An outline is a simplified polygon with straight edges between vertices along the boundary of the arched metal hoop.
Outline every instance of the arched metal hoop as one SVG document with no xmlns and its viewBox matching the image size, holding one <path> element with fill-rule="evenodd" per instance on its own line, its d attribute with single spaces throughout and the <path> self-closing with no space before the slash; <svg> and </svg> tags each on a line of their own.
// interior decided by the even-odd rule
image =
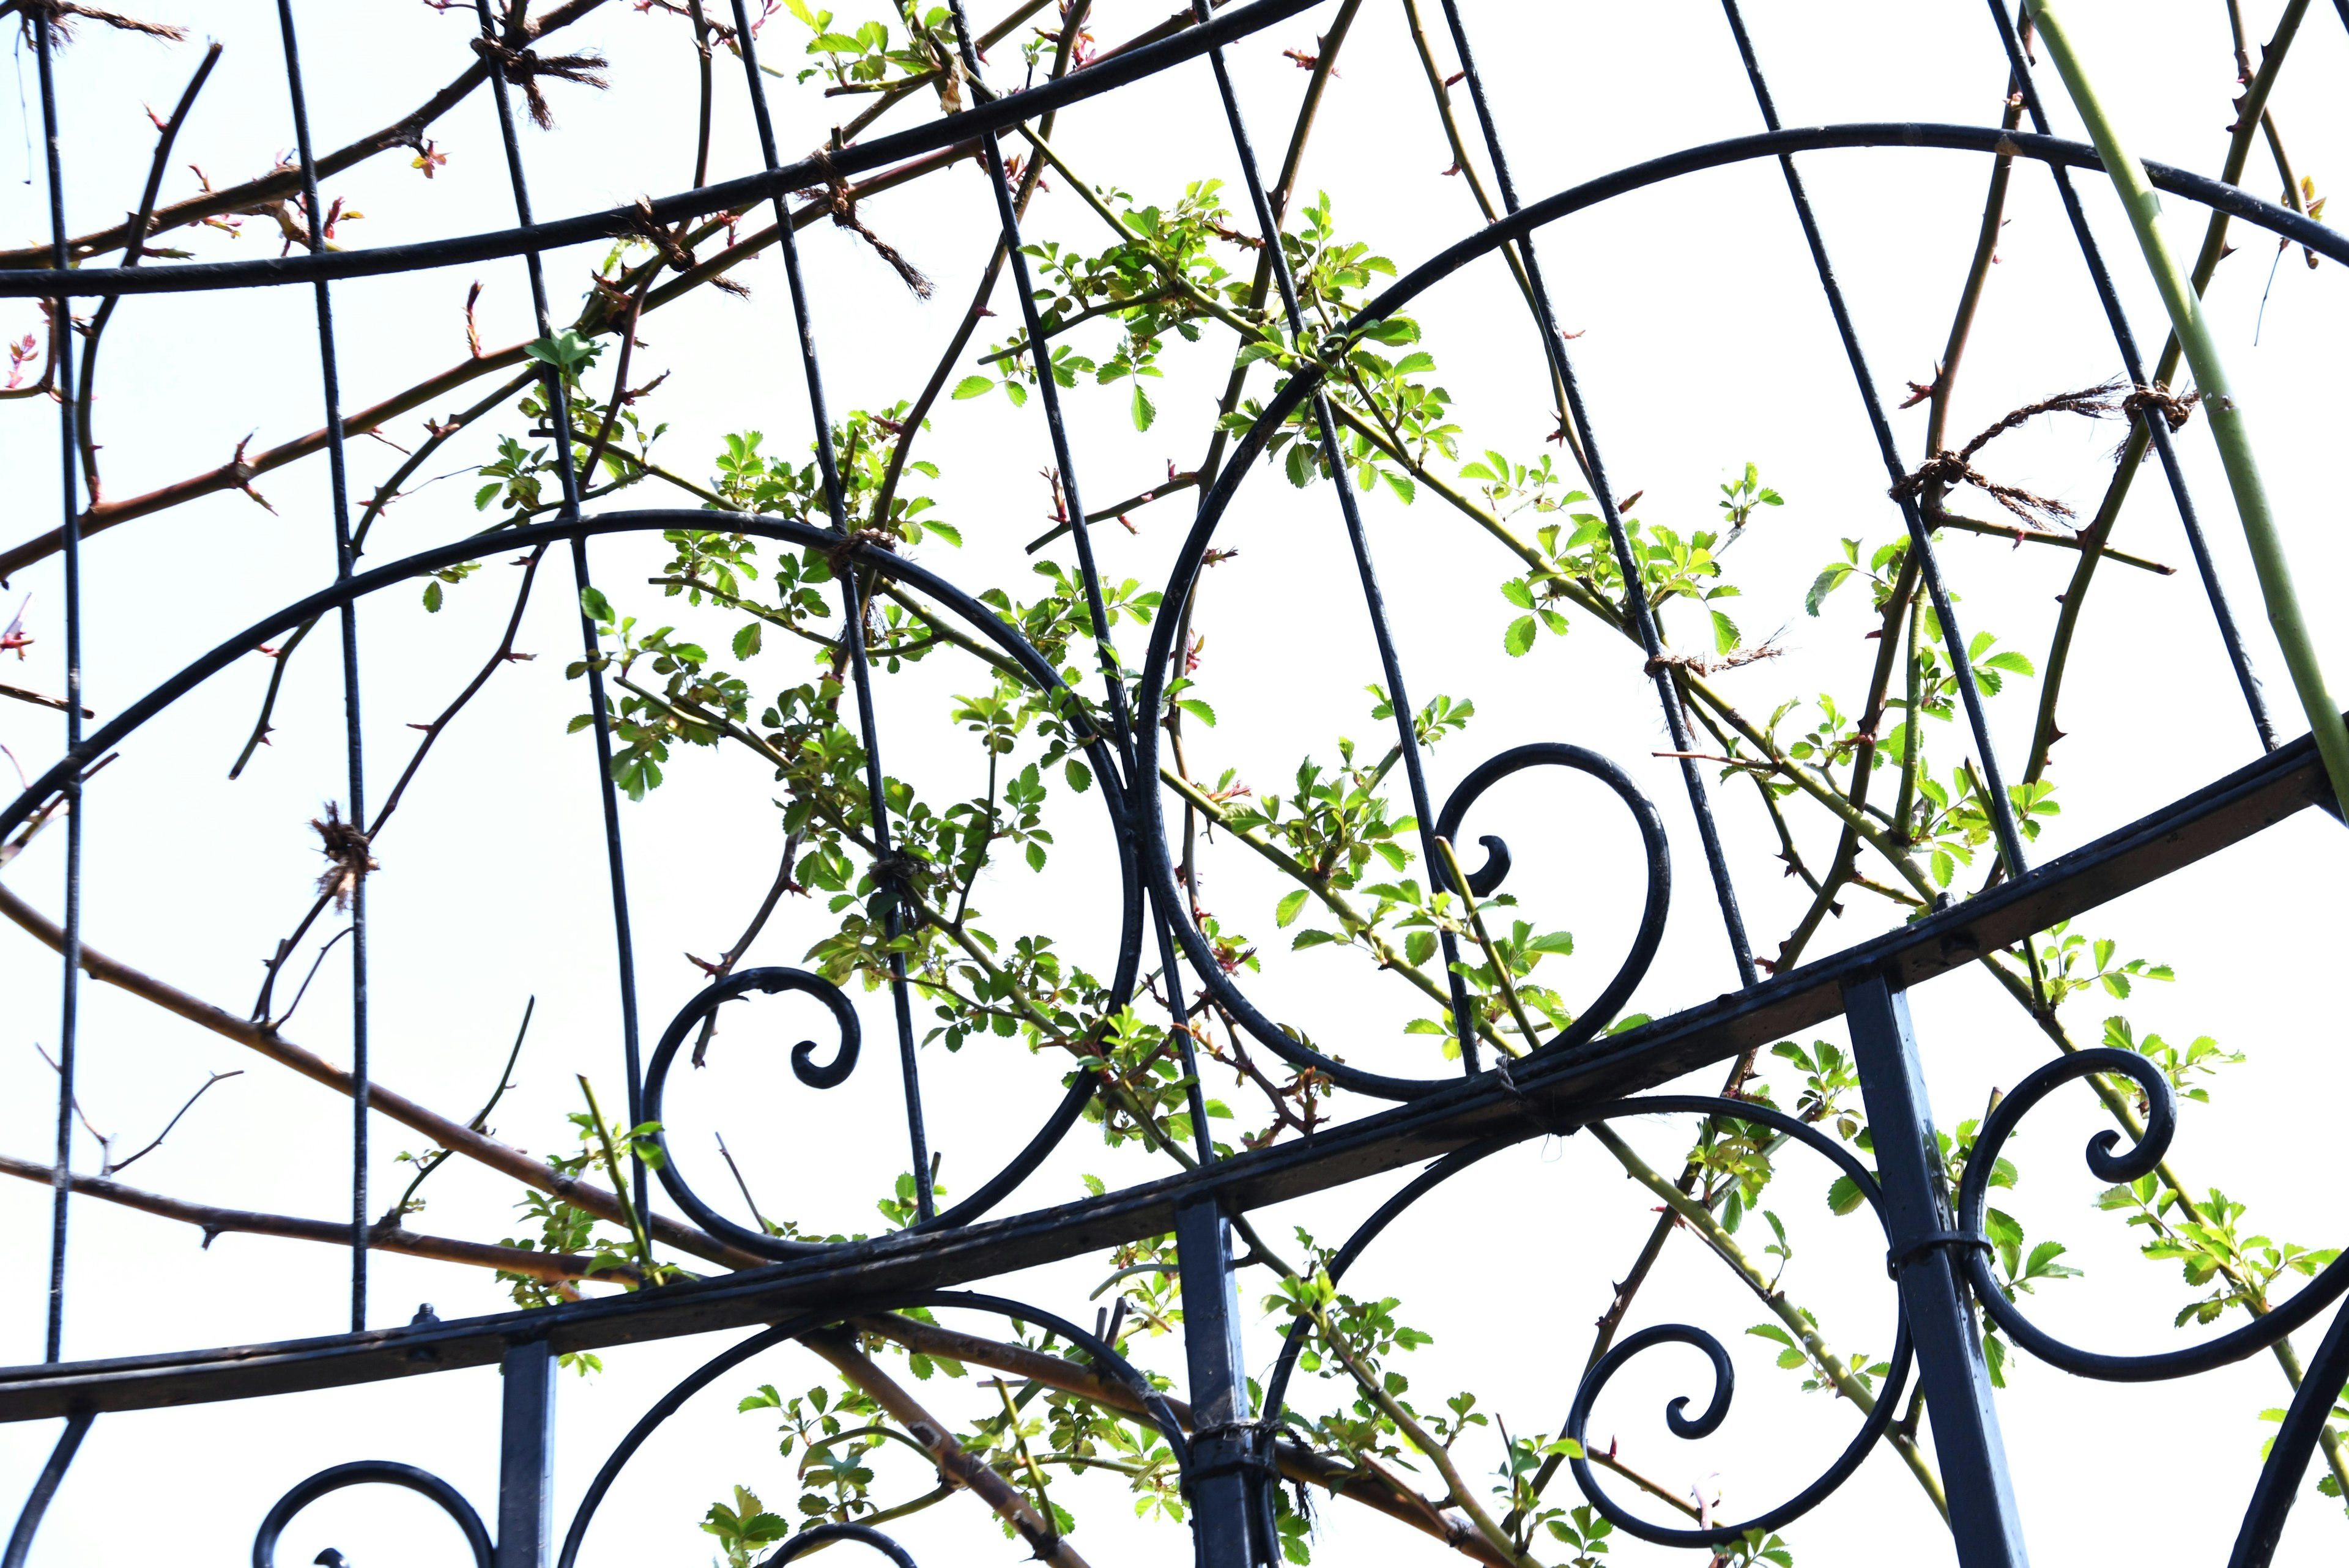
<svg viewBox="0 0 2349 1568">
<path fill-rule="evenodd" d="M 295 1515 L 311 1503 L 334 1491 L 358 1485 L 374 1484 L 398 1485 L 419 1493 L 437 1504 L 462 1531 L 477 1568 L 493 1568 L 494 1548 L 481 1519 L 460 1491 L 440 1477 L 414 1466 L 386 1460 L 363 1460 L 332 1467 L 308 1478 L 284 1495 L 267 1514 L 254 1540 L 252 1568 L 275 1568 L 275 1550 L 282 1532 Z"/>
<path fill-rule="evenodd" d="M 1521 746 L 1499 754 L 1475 769 L 1454 789 L 1439 813 L 1437 833 L 1455 844 L 1466 813 L 1489 789 L 1515 774 L 1537 767 L 1560 767 L 1586 773 L 1609 787 L 1628 807 L 1640 831 L 1646 860 L 1647 892 L 1641 923 L 1628 954 L 1602 993 L 1565 1029 L 1542 1045 L 1542 1048 L 1570 1047 L 1591 1039 L 1614 1018 L 1651 965 L 1663 934 L 1671 894 L 1669 845 L 1660 812 L 1623 769 L 1605 756 L 1572 744 L 1547 742 Z M 1487 864 L 1467 874 L 1472 892 L 1481 897 L 1496 890 L 1511 870 L 1510 853 L 1505 840 L 1488 834 L 1478 841 L 1489 851 Z M 1450 882 L 1442 867 L 1431 867 L 1431 877 L 1439 886 Z"/>
<path fill-rule="evenodd" d="M 551 542 L 675 529 L 736 532 L 829 552 L 840 549 L 840 537 L 828 530 L 774 517 L 659 509 L 602 514 L 575 521 L 544 522 L 446 543 L 347 579 L 288 606 L 222 643 L 96 729 L 0 811 L 0 838 L 14 830 L 74 776 L 198 686 L 295 625 L 370 594 L 481 554 L 486 548 L 526 548 Z M 990 609 L 934 572 L 859 540 L 842 559 L 920 590 L 1011 657 L 1038 689 L 1062 694 L 1078 738 L 1103 738 L 1083 704 L 1021 634 Z M 1144 896 L 1130 825 L 1129 791 L 1113 746 L 1090 748 L 1120 865 L 1121 908 L 1117 959 L 1110 989 L 1117 1006 L 1132 996 L 1139 975 Z M 927 1224 L 936 1226 L 967 1223 L 1003 1200 L 1075 1125 L 1095 1086 L 1081 1071 L 1029 1144 L 1001 1173 Z M 748 1250 L 776 1258 L 797 1256 L 825 1244 L 787 1242 L 732 1224 L 671 1185 L 671 1193 L 698 1219 Z M 729 998 L 722 982 L 688 1006 L 705 1012 Z"/>
<path fill-rule="evenodd" d="M 905 1549 L 886 1534 L 870 1527 L 850 1523 L 831 1523 L 813 1528 L 791 1539 L 778 1551 L 762 1561 L 761 1568 L 775 1568 L 819 1547 L 836 1542 L 852 1542 L 864 1544 L 884 1554 L 901 1568 L 918 1568 L 915 1560 Z"/>
<path fill-rule="evenodd" d="M 829 1010 L 841 1034 L 830 1060 L 817 1062 L 818 1042 L 802 1039 L 790 1051 L 794 1076 L 810 1088 L 827 1090 L 846 1081 L 860 1060 L 861 1027 L 853 1006 L 843 991 L 821 975 L 790 967 L 766 967 L 739 972 L 709 985 L 689 1001 L 668 1026 L 647 1065 L 643 1100 L 647 1120 L 663 1124 L 654 1136 L 664 1156 L 657 1171 L 664 1191 L 700 1225 L 747 1251 L 778 1260 L 808 1255 L 847 1244 L 781 1238 L 740 1225 L 709 1205 L 688 1185 L 670 1144 L 663 1111 L 667 1078 L 680 1047 L 695 1026 L 726 1003 L 745 995 L 794 993 L 812 995 Z M 1074 1125 L 1098 1085 L 1090 1074 L 1080 1069 L 1051 1116 L 1014 1160 L 970 1197 L 916 1228 L 928 1230 L 964 1224 L 988 1211 L 1033 1171 Z"/>
<path fill-rule="evenodd" d="M 613 1482 L 650 1437 L 695 1394 L 761 1352 L 841 1321 L 843 1315 L 835 1311 L 802 1315 L 756 1335 L 711 1358 L 680 1381 L 649 1408 L 615 1449 L 586 1490 L 565 1535 L 555 1568 L 574 1568 L 585 1537 Z M 876 1312 L 908 1306 L 977 1310 L 1045 1327 L 1085 1352 L 1098 1368 L 1133 1392 L 1175 1456 L 1178 1471 L 1187 1483 L 1192 1462 L 1189 1443 L 1164 1397 L 1123 1357 L 1101 1338 L 1054 1314 L 1006 1298 L 976 1293 L 926 1292 L 868 1309 Z"/>
</svg>

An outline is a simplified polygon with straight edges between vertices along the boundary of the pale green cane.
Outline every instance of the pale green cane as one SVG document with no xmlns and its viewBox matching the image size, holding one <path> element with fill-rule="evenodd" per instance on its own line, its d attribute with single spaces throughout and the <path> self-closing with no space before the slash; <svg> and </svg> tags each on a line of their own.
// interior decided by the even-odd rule
<svg viewBox="0 0 2349 1568">
<path fill-rule="evenodd" d="M 2234 395 L 2197 295 L 2166 244 L 2159 222 L 2160 203 L 2139 162 L 2126 152 L 2082 66 L 2078 54 L 2052 5 L 2033 0 L 2031 15 L 2123 203 L 2201 396 L 2201 405 L 2220 456 L 2256 569 L 2266 610 L 2337 799 L 2349 804 L 2349 728 L 2329 694 L 2295 590 L 2282 544 L 2253 453 L 2240 399 Z"/>
</svg>

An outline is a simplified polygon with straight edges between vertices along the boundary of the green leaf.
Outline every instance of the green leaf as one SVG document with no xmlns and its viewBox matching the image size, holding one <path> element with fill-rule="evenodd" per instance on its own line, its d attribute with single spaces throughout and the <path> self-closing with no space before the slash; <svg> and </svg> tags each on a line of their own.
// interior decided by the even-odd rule
<svg viewBox="0 0 2349 1568">
<path fill-rule="evenodd" d="M 731 645 L 733 655 L 738 659 L 747 660 L 759 653 L 762 644 L 762 624 L 753 620 L 740 628 L 734 635 Z"/>
<path fill-rule="evenodd" d="M 1064 777 L 1072 791 L 1081 793 L 1089 789 L 1092 777 L 1089 769 L 1081 761 L 1072 758 L 1065 765 Z"/>
<path fill-rule="evenodd" d="M 1142 379 L 1138 376 L 1134 380 L 1132 392 L 1130 411 L 1134 428 L 1139 432 L 1148 430 L 1154 422 L 1157 411 L 1154 403 L 1146 395 Z"/>
<path fill-rule="evenodd" d="M 1714 641 L 1717 653 L 1726 655 L 1740 645 L 1741 634 L 1738 627 L 1729 616 L 1717 610 L 1711 612 L 1714 634 Z"/>
<path fill-rule="evenodd" d="M 983 396 L 998 384 L 988 377 L 975 374 L 967 377 L 958 381 L 951 393 L 951 400 L 965 400 Z"/>
<path fill-rule="evenodd" d="M 1828 1191 L 1827 1201 L 1831 1212 L 1837 1215 L 1847 1215 L 1857 1211 L 1864 1201 L 1862 1191 L 1848 1174 L 1836 1177 Z"/>
<path fill-rule="evenodd" d="M 1847 563 L 1837 563 L 1826 568 L 1819 573 L 1807 592 L 1805 602 L 1806 612 L 1813 617 L 1819 617 L 1825 598 L 1852 574 L 1854 568 Z"/>
<path fill-rule="evenodd" d="M 1532 648 L 1537 634 L 1537 624 L 1535 616 L 1529 614 L 1519 617 L 1512 623 L 1505 634 L 1504 645 L 1506 652 L 1512 656 L 1522 656 Z"/>
<path fill-rule="evenodd" d="M 1299 933 L 1292 942 L 1292 950 L 1300 950 L 1319 945 L 1336 943 L 1340 939 L 1331 933 L 1308 927 Z"/>
<path fill-rule="evenodd" d="M 1194 698 L 1177 699 L 1176 707 L 1212 728 L 1216 726 L 1216 716 L 1212 707 L 1204 700 Z"/>
<path fill-rule="evenodd" d="M 1298 889 L 1287 894 L 1279 901 L 1276 910 L 1276 925 L 1285 928 L 1293 923 L 1309 897 L 1309 890 Z"/>
<path fill-rule="evenodd" d="M 1531 610 L 1535 607 L 1535 601 L 1526 579 L 1520 577 L 1509 580 L 1501 585 L 1501 592 L 1507 601 L 1521 609 Z"/>
<path fill-rule="evenodd" d="M 438 581 L 429 581 L 423 590 L 422 603 L 428 613 L 438 613 L 441 607 L 443 600 L 441 585 Z"/>
</svg>

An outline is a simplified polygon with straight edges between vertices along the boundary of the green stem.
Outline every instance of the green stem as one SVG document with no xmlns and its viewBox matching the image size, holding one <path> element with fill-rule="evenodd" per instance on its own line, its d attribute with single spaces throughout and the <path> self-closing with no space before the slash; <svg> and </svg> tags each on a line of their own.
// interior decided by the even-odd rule
<svg viewBox="0 0 2349 1568">
<path fill-rule="evenodd" d="M 2126 152 L 2112 121 L 2092 88 L 2066 29 L 2044 0 L 2032 6 L 2041 35 L 2122 201 L 2200 393 L 2208 424 L 2218 446 L 2259 577 L 2262 599 L 2337 799 L 2349 800 L 2349 730 L 2327 690 L 2316 652 L 2296 594 L 2285 552 L 2252 450 L 2243 410 L 2231 387 L 2197 293 L 2179 269 L 2165 240 L 2158 219 L 2159 202 L 2139 163 Z"/>
</svg>

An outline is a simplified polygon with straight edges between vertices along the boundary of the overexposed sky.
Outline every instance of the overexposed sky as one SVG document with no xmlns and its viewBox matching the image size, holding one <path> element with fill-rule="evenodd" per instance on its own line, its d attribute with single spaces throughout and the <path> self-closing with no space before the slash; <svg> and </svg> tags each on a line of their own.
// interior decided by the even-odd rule
<svg viewBox="0 0 2349 1568">
<path fill-rule="evenodd" d="M 1618 490 L 1682 532 L 1714 525 L 1717 489 L 1754 462 L 1785 500 L 1728 557 L 1747 639 L 1784 655 L 1719 678 L 1756 716 L 1824 691 L 1857 707 L 1874 646 L 1858 588 L 1814 620 L 1802 594 L 1847 539 L 1882 543 L 1899 521 L 1775 169 L 1723 169 L 1634 194 L 1557 224 L 1541 238 Z M 526 998 L 538 998 L 517 1088 L 492 1124 L 510 1142 L 561 1147 L 577 1069 L 617 1099 L 621 1072 L 594 763 L 583 735 L 566 563 L 550 558 L 519 646 L 435 757 L 379 847 L 373 887 L 375 1073 L 454 1116 L 492 1086 Z M 2195 1187 L 2222 1187 L 2257 1233 L 2328 1245 L 2338 1234 L 2321 1181 L 2340 1038 L 2326 1003 L 2340 830 L 2312 813 L 2088 917 L 2077 928 L 2178 972 L 2127 1006 L 2139 1034 L 2209 1035 L 2250 1057 L 2188 1109 L 2174 1159 Z M 268 672 L 244 660 L 149 726 L 88 796 L 88 938 L 95 947 L 241 1011 L 261 959 L 307 902 L 317 858 L 306 822 L 341 789 L 341 691 L 323 635 L 292 668 L 273 747 L 226 781 Z M 1660 805 L 1673 840 L 1678 895 L 1662 955 L 1632 1001 L 1660 1016 L 1735 987 L 1668 742 L 1630 650 L 1601 629 L 1506 655 L 1499 591 L 1518 566 L 1432 498 L 1365 503 L 1414 698 L 1474 697 L 1478 717 L 1430 758 L 1437 797 L 1506 747 L 1566 738 L 1619 760 Z M 1546 1140 L 1496 1157 L 1419 1206 L 1361 1264 L 1436 1342 L 1402 1362 L 1417 1399 L 1475 1388 L 1515 1430 L 1556 1429 L 1591 1321 L 1652 1222 L 1590 1140 Z M 32 1559 L 58 1568 L 167 1548 L 193 1565 L 248 1561 L 250 1533 L 271 1502 L 312 1470 L 371 1456 L 427 1465 L 488 1510 L 495 1496 L 496 1378 L 483 1371 L 250 1404 L 100 1418 Z M 2185 1385 L 2116 1387 L 2025 1364 L 2002 1402 L 2017 1494 L 2044 1562 L 2116 1549 L 2155 1563 L 2215 1560 L 2286 1397 L 2265 1357 Z M 2180 570 L 2106 567 L 2067 685 L 2056 778 L 2064 807 L 2034 853 L 2081 844 L 2242 764 L 2255 748 L 2165 489 L 2149 467 L 2116 542 Z M 1193 769 L 1271 790 L 1343 737 L 1385 745 L 1362 686 L 1379 676 L 1329 487 L 1296 491 L 1272 470 L 1243 490 L 1218 543 L 1237 550 L 1203 597 L 1212 730 L 1193 729 Z M 1761 129 L 1716 7 L 1462 1 L 1527 200 L 1674 149 Z M 102 1130 L 143 1142 L 211 1070 L 244 1072 L 125 1179 L 206 1202 L 322 1217 L 347 1213 L 347 1107 L 307 1081 L 109 988 L 86 987 L 82 1105 Z M 87 699 L 102 716 L 333 571 L 320 459 L 257 480 L 274 513 L 233 493 L 130 522 L 85 552 Z M 138 494 L 319 421 L 308 290 L 125 300 L 101 364 L 98 434 L 111 496 Z M 77 1207 L 67 1354 L 79 1358 L 333 1333 L 343 1326 L 347 1259 L 325 1247 L 190 1229 L 95 1202 Z M 2338 271 L 2239 230 L 2209 295 L 2323 652 L 2349 668 L 2349 638 L 2326 609 L 2349 556 L 2329 454 L 2339 444 Z M 771 1214 L 871 1230 L 872 1200 L 904 1165 L 885 998 L 864 996 L 865 1070 L 825 1097 L 732 1029 L 710 1072 L 678 1075 L 670 1122 L 705 1193 L 725 1189 L 708 1130 L 719 1130 Z M 1702 1389 L 1693 1354 L 1657 1351 L 1600 1408 L 1641 1467 L 1747 1513 L 1802 1486 L 1842 1445 L 1853 1412 L 1807 1394 L 1744 1332 L 1762 1313 L 1710 1257 L 1677 1240 L 1633 1321 L 1705 1325 L 1732 1347 L 1740 1403 L 1714 1439 L 1686 1446 L 1659 1418 L 1665 1398 Z M 1987 162 L 1971 153 L 1885 150 L 1802 160 L 1880 387 L 1929 380 L 1981 211 Z M 626 814 L 647 1047 L 733 940 L 773 873 L 771 779 L 740 756 L 680 756 L 654 799 Z M 802 239 L 835 412 L 910 397 L 957 323 L 993 240 L 993 205 L 968 165 L 873 201 L 863 216 L 939 283 L 922 304 L 854 237 L 825 225 Z M 1995 119 L 2006 68 L 1988 15 L 1965 0 L 1926 6 L 1752 0 L 1750 21 L 1785 122 Z M 1449 163 L 1398 0 L 1368 0 L 1321 111 L 1300 188 L 1404 272 L 1480 222 Z M 689 184 L 694 71 L 685 23 L 606 3 L 563 39 L 608 55 L 610 93 L 551 88 L 560 131 L 524 133 L 538 214 L 553 218 Z M 748 302 L 706 292 L 647 318 L 636 379 L 672 377 L 646 405 L 663 461 L 705 480 L 723 436 L 754 428 L 785 452 L 808 441 L 781 265 L 752 263 Z M 2008 224 L 1955 399 L 1961 438 L 2010 409 L 2118 368 L 2050 180 L 2015 170 Z M 2229 35 L 2216 0 L 2074 0 L 2066 14 L 2134 151 L 2215 173 L 2232 117 Z M 758 1382 L 804 1388 L 821 1367 L 779 1351 L 699 1396 L 626 1474 L 582 1563 L 700 1560 L 693 1523 L 735 1483 L 787 1507 L 793 1490 L 761 1420 L 732 1404 Z M 2029 1304 L 2054 1329 L 2106 1349 L 2175 1343 L 2170 1268 L 2134 1257 L 2075 1151 L 2096 1125 L 2077 1090 L 2040 1109 L 2013 1150 L 2033 1237 L 2052 1235 L 2089 1272 Z M 1495 793 L 1469 826 L 1508 836 L 1529 914 L 1573 932 L 1578 954 L 1554 963 L 1570 1003 L 1594 994 L 1636 923 L 1636 851 L 1600 795 L 1526 777 Z M 918 553 L 972 590 L 1026 594 L 1050 459 L 1039 411 L 996 397 L 945 405 L 922 448 L 964 546 Z M 1268 1012 L 1384 1071 L 1434 1074 L 1415 994 L 1335 951 L 1289 954 L 1272 923 L 1278 887 L 1231 851 L 1206 865 L 1216 913 L 1266 951 L 1245 984 Z M 466 9 L 411 1 L 298 6 L 318 147 L 398 120 L 471 58 Z M 84 27 L 58 59 L 70 228 L 118 222 L 195 47 Z M 482 338 L 496 347 L 532 335 L 520 260 L 336 286 L 346 404 L 353 408 L 458 363 L 467 288 L 479 282 Z M 362 608 L 372 794 L 493 645 L 513 573 L 492 563 L 428 617 L 413 589 Z M 1505 273 L 1488 260 L 1413 307 L 1464 431 L 1463 454 L 1551 450 L 1537 346 Z M 1054 144 L 1087 179 L 1170 206 L 1189 181 L 1238 177 L 1204 61 L 1061 116 Z M 160 17 L 228 46 L 176 153 L 164 198 L 263 172 L 293 142 L 268 0 L 222 0 Z M 488 98 L 477 93 L 437 124 L 431 181 L 389 154 L 326 183 L 363 216 L 341 233 L 354 246 L 502 227 L 512 220 Z M 1067 400 L 1085 495 L 1096 508 L 1197 462 L 1228 361 L 1226 339 L 1168 346 L 1156 424 L 1137 432 L 1121 388 L 1080 387 Z M 970 1191 L 1023 1142 L 1057 1094 L 1057 1068 L 1007 1050 L 925 1060 L 945 1182 Z M 1892 1305 L 1872 1233 L 1825 1209 L 1826 1176 L 1791 1161 L 1773 1200 L 1795 1233 L 1791 1292 L 1814 1304 L 1840 1350 L 1889 1349 Z M 2047 1053 L 1986 976 L 1936 981 L 1912 999 L 1940 1120 L 1973 1116 Z M 0 1152 L 46 1158 L 56 960 L 16 933 L 0 934 Z M 985 888 L 1004 930 L 1039 925 L 1106 968 L 1112 849 L 1090 799 L 1061 814 L 1054 863 Z M 680 1375 L 734 1337 L 628 1348 L 586 1383 L 565 1378 L 556 1458 L 559 1521 L 616 1439 Z M 1966 626 L 2042 660 L 2074 558 L 1952 533 L 1940 547 Z M 1789 1533 L 1803 1564 L 1949 1559 L 1930 1508 L 1888 1454 Z M 976 753 L 946 718 L 963 672 L 935 664 L 884 686 L 889 764 L 936 799 L 977 789 Z M 2328 191 L 2349 130 L 2331 86 L 2349 52 L 2331 7 L 2313 5 L 2272 107 L 2298 168 Z M 450 1555 L 454 1535 L 404 1493 L 349 1492 L 305 1514 L 279 1561 L 334 1543 L 362 1567 Z M 2046 420 L 2002 438 L 1982 459 L 1996 477 L 2092 508 L 2117 426 Z M 0 1360 L 40 1354 L 47 1196 L 32 1182 L 0 1185 Z M 1333 5 L 1268 29 L 1232 53 L 1260 151 L 1283 142 Z M 1757 950 L 1771 953 L 1806 903 L 1749 789 L 1714 792 Z M 2199 420 L 2178 438 L 2281 730 L 2302 731 Z M 479 526 L 465 472 L 515 415 L 454 444 L 378 531 L 379 562 Z M 55 525 L 54 410 L 0 404 L 1 545 Z M 375 1322 L 498 1310 L 486 1277 L 378 1254 Z M 47 232 L 30 48 L 16 49 L 22 137 L 0 135 L 0 244 Z M 1117 1486 L 1098 1478 L 1066 1497 L 1090 1561 L 1177 1563 L 1179 1532 L 1133 1522 Z M 458 1164 L 435 1177 L 419 1229 L 492 1240 L 519 1233 L 514 1184 Z M 61 577 L 54 561 L 20 573 L 1 601 L 38 639 L 0 680 L 60 688 Z M 1105 575 L 1161 584 L 1190 511 L 1180 499 L 1097 533 Z M 999 1213 L 1158 1173 L 1080 1132 Z M 1019 1556 L 966 1497 L 914 1518 L 900 1533 L 925 1563 Z M 1435 1562 L 1446 1554 L 1362 1509 L 1331 1503 L 1317 1562 Z M 2160 310 L 2116 201 L 2079 179 L 2148 357 Z M 739 67 L 718 59 L 713 179 L 757 167 Z M 347 1053 L 347 992 L 330 959 L 287 1036 L 337 1060 Z M 657 546 L 596 546 L 597 583 L 652 621 L 677 614 L 642 584 Z M 1343 1236 L 1404 1172 L 1259 1217 Z M 1003 1292 L 1088 1318 L 1106 1264 L 1034 1270 Z M 0 743 L 36 773 L 60 744 L 55 716 L 0 705 Z M 776 83 L 786 153 L 819 144 L 841 107 Z M 38 1470 L 55 1423 L 0 1429 L 0 1501 Z M 1035 239 L 1103 243 L 1097 220 L 1064 188 L 1040 195 Z M 787 904 L 751 962 L 793 964 L 824 926 L 820 908 Z M 2028 743 L 2036 683 L 2012 682 L 1991 719 L 2012 773 Z M 62 834 L 8 869 L 13 890 L 58 908 Z M 2312 1494 L 2280 1563 L 2337 1554 L 2338 1523 Z M 193 233 L 206 259 L 274 253 L 266 220 Z M 558 317 L 574 311 L 602 246 L 547 260 Z M 1165 0 L 1099 0 L 1104 44 L 1155 25 Z M 377 1131 L 379 1205 L 419 1140 L 387 1121 Z M 1890 923 L 1863 894 L 1814 953 Z M 368 493 L 399 455 L 353 442 L 354 490 Z M 798 655 L 770 646 L 754 688 L 803 678 Z M 425 417 L 461 407 L 487 383 L 387 425 L 409 446 Z M 1832 849 L 1831 823 L 1790 806 L 1813 862 Z M 917 1463 L 883 1460 L 885 1497 L 929 1484 Z M 37 326 L 29 302 L 0 302 L 0 338 Z M 1894 416 L 1904 454 L 1924 456 L 1921 408 Z M 1677 1158 L 1682 1129 L 1634 1130 L 1659 1161 Z M 2201 220 L 2168 203 L 2173 245 L 2190 255 Z M 780 14 L 765 48 L 788 66 L 800 29 Z M 1276 1325 L 1253 1312 L 1247 1350 L 1270 1364 Z M 983 1408 L 979 1390 L 935 1392 L 948 1418 Z M 1007 284 L 975 353 L 1009 335 Z M 1151 1365 L 1181 1374 L 1179 1346 L 1146 1344 Z M 2074 1032 L 2094 1035 L 2105 1008 L 2076 1004 Z"/>
</svg>

